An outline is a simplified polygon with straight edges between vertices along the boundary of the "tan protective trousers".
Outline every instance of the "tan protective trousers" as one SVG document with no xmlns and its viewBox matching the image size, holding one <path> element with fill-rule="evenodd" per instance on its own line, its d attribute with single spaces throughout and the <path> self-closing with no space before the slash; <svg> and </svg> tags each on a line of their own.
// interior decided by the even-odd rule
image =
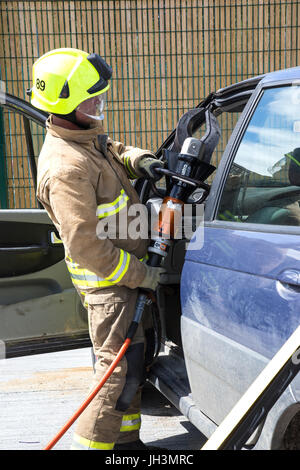
<svg viewBox="0 0 300 470">
<path fill-rule="evenodd" d="M 141 422 L 140 406 L 141 398 L 141 385 L 145 377 L 145 340 L 144 327 L 141 321 L 129 348 L 110 377 L 99 392 L 78 419 L 71 449 L 88 450 L 108 450 L 113 449 L 115 443 L 122 443 L 136 441 L 139 437 Z M 91 390 L 97 385 L 115 358 L 124 341 L 135 312 L 138 289 L 130 289 L 126 287 L 113 287 L 100 290 L 95 293 L 86 295 L 85 300 L 88 305 L 89 331 L 95 355 L 97 359 Z M 143 312 L 147 323 L 150 317 L 150 312 Z"/>
</svg>

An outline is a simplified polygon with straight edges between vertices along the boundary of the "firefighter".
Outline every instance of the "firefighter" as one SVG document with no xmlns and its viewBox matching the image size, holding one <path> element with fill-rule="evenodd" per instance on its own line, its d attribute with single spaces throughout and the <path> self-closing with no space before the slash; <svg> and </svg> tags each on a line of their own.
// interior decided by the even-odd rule
<svg viewBox="0 0 300 470">
<path fill-rule="evenodd" d="M 106 93 L 109 88 L 112 69 L 100 55 L 71 48 L 51 50 L 38 59 L 33 66 L 33 87 L 29 90 L 32 105 L 51 114 L 46 122 L 47 132 L 38 163 L 37 197 L 46 210 L 58 231 L 65 248 L 65 259 L 74 285 L 88 311 L 89 331 L 96 360 L 92 388 L 98 383 L 122 345 L 133 317 L 139 287 L 155 291 L 163 268 L 148 267 L 143 260 L 147 252 L 148 240 L 140 238 L 100 238 L 97 233 L 97 224 L 128 211 L 132 205 L 141 202 L 130 180 L 140 177 L 156 178 L 154 167 L 163 165 L 151 151 L 127 146 L 113 140 L 104 133 L 102 124 Z M 143 326 L 140 324 L 130 347 L 109 379 L 95 398 L 78 419 L 71 449 L 126 450 L 148 449 L 139 438 L 141 422 L 140 404 L 142 384 L 145 370 L 144 365 L 146 344 Z M 133 217 L 127 216 L 128 225 Z"/>
</svg>

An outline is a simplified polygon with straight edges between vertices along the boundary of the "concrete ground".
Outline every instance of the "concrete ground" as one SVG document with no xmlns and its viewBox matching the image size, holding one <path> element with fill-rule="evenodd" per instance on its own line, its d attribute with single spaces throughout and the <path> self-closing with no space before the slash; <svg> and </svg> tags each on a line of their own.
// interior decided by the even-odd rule
<svg viewBox="0 0 300 470">
<path fill-rule="evenodd" d="M 87 396 L 92 369 L 91 353 L 89 348 L 77 350 L 2 360 L 0 362 L 0 450 L 42 450 L 46 445 L 68 420 Z M 144 389 L 143 400 L 141 437 L 144 442 L 171 450 L 195 450 L 201 448 L 204 442 L 203 435 L 163 397 L 149 384 Z M 53 450 L 69 450 L 74 424 L 55 446 Z"/>
</svg>

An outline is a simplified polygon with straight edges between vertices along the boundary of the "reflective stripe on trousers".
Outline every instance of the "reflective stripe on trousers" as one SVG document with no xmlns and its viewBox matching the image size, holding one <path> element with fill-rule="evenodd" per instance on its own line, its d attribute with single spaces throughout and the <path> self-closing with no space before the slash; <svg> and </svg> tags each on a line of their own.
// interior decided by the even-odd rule
<svg viewBox="0 0 300 470">
<path fill-rule="evenodd" d="M 71 450 L 113 450 L 115 443 L 106 443 L 94 441 L 84 438 L 75 433 L 74 433 L 73 437 L 73 441 L 71 446 Z M 127 432 L 139 430 L 141 426 L 141 413 L 136 413 L 138 414 L 123 415 L 120 430 L 120 432 Z"/>
<path fill-rule="evenodd" d="M 73 437 L 73 441 L 71 446 L 71 450 L 112 450 L 114 446 L 114 443 L 106 443 L 93 441 L 82 437 L 74 433 Z"/>
<path fill-rule="evenodd" d="M 120 432 L 128 432 L 140 429 L 141 425 L 141 415 L 139 412 L 138 414 L 126 415 L 123 416 L 121 425 Z"/>
</svg>

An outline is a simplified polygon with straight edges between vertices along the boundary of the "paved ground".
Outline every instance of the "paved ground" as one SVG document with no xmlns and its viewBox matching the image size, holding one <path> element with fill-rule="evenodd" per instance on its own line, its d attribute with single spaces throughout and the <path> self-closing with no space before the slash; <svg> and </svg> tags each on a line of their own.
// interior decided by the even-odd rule
<svg viewBox="0 0 300 470">
<path fill-rule="evenodd" d="M 25 357 L 0 361 L 0 450 L 38 450 L 43 448 L 65 423 L 86 397 L 92 372 L 90 348 L 79 350 Z M 141 437 L 144 442 L 172 450 L 192 450 L 199 449 L 204 442 L 202 434 L 196 429 L 163 397 L 149 385 L 145 389 L 143 397 L 143 422 L 141 432 Z M 72 436 L 72 426 L 53 449 L 64 450 L 69 449 Z"/>
</svg>

